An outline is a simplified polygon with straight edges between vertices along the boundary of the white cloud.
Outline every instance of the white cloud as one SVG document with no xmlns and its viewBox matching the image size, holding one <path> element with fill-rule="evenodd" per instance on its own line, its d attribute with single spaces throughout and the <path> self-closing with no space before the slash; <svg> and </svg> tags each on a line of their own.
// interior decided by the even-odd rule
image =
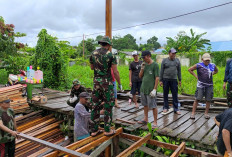
<svg viewBox="0 0 232 157">
<path fill-rule="evenodd" d="M 32 47 L 36 45 L 37 35 L 42 28 L 46 28 L 49 33 L 60 38 L 64 38 L 76 36 L 81 36 L 84 34 L 90 34 L 98 32 L 104 32 L 105 26 L 105 0 L 87 0 L 83 1 L 73 0 L 64 1 L 60 0 L 20 0 L 0 0 L 0 15 L 4 18 L 6 23 L 11 23 L 15 25 L 15 31 L 26 33 L 28 36 L 16 40 L 29 43 Z M 129 33 L 136 37 L 138 43 L 145 43 L 147 39 L 155 35 L 159 38 L 159 42 L 163 44 L 166 42 L 166 37 L 173 37 L 180 31 L 185 31 L 188 33 L 191 27 L 198 34 L 205 32 L 208 33 L 203 37 L 209 39 L 212 41 L 221 41 L 232 40 L 232 34 L 231 30 L 232 26 L 231 20 L 232 8 L 232 4 L 228 4 L 228 5 L 186 16 L 144 26 L 140 26 L 119 31 L 112 32 L 113 35 L 119 35 L 123 36 Z M 113 15 L 112 25 L 113 29 L 117 29 L 125 27 L 163 19 L 194 11 L 225 3 L 230 2 L 225 0 L 206 0 L 202 1 L 188 0 L 174 0 L 176 1 L 168 0 L 160 1 L 148 0 L 144 1 L 138 0 L 113 0 Z M 75 45 L 82 40 L 82 37 L 65 39 L 71 42 L 71 44 Z M 95 38 L 97 35 L 88 37 Z M 138 39 L 142 37 L 141 41 Z"/>
</svg>

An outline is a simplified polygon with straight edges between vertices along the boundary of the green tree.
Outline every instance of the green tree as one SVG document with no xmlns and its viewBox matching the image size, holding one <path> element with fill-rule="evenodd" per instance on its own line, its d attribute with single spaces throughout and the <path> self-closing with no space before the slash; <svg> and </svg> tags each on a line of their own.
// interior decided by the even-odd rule
<svg viewBox="0 0 232 157">
<path fill-rule="evenodd" d="M 125 35 L 124 37 L 118 36 L 114 36 L 112 40 L 113 44 L 113 48 L 117 49 L 118 50 L 129 49 L 138 50 L 138 45 L 136 43 L 136 39 L 130 34 Z"/>
<path fill-rule="evenodd" d="M 88 39 L 84 41 L 84 55 L 87 56 L 91 55 L 91 54 L 95 49 L 94 41 L 95 42 L 93 39 L 89 38 Z M 78 54 L 79 56 L 83 56 L 83 39 L 78 45 L 78 50 L 77 48 Z"/>
<path fill-rule="evenodd" d="M 176 49 L 177 51 L 182 52 L 196 51 L 201 50 L 204 48 L 205 48 L 204 44 L 210 45 L 210 40 L 206 39 L 203 39 L 202 36 L 204 36 L 207 32 L 202 33 L 198 35 L 191 29 L 190 30 L 191 36 L 189 36 L 183 31 L 179 32 L 175 38 L 167 37 L 167 44 L 165 48 L 167 52 L 172 47 Z"/>
<path fill-rule="evenodd" d="M 150 47 L 152 46 L 153 49 L 157 49 L 161 47 L 160 43 L 158 42 L 158 38 L 155 36 L 151 37 L 151 38 L 147 40 L 147 46 Z"/>
<path fill-rule="evenodd" d="M 39 38 L 37 42 L 36 48 L 36 52 L 34 58 L 34 66 L 36 67 L 40 67 L 44 74 L 44 83 L 46 87 L 53 88 L 57 89 L 66 88 L 67 84 L 67 69 L 68 63 L 65 56 L 64 56 L 58 46 L 56 38 L 48 34 L 46 29 L 42 29 L 39 33 L 38 36 Z"/>
</svg>

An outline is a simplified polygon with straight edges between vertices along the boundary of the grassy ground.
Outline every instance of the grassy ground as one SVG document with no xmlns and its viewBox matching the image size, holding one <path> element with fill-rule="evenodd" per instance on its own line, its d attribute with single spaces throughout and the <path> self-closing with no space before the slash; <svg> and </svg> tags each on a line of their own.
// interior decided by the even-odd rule
<svg viewBox="0 0 232 157">
<path fill-rule="evenodd" d="M 93 72 L 90 68 L 89 66 L 83 66 L 76 65 L 69 67 L 68 71 L 69 75 L 69 79 L 72 80 L 75 78 L 78 78 L 82 83 L 85 87 L 92 88 L 93 86 Z M 197 81 L 194 76 L 191 75 L 188 71 L 188 67 L 184 67 L 183 65 L 181 72 L 182 70 L 182 86 L 183 87 L 179 88 L 179 93 L 184 92 L 182 93 L 190 94 L 194 94 L 196 89 L 196 85 Z M 223 84 L 224 74 L 225 68 L 223 67 L 218 67 L 219 71 L 218 74 L 214 75 L 213 79 L 214 83 L 214 97 L 225 97 L 225 93 L 222 88 Z M 129 84 L 129 67 L 127 66 L 118 66 L 118 69 L 120 74 L 121 82 L 124 90 L 125 89 L 130 89 Z M 158 90 L 158 92 L 162 92 L 162 89 L 159 85 Z M 70 86 L 71 88 L 71 84 L 70 82 Z"/>
</svg>

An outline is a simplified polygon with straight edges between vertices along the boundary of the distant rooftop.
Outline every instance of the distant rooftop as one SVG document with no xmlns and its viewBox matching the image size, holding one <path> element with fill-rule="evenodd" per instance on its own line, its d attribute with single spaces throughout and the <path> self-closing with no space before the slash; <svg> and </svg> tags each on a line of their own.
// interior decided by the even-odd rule
<svg viewBox="0 0 232 157">
<path fill-rule="evenodd" d="M 212 49 L 211 50 L 212 52 L 219 51 L 232 51 L 232 41 L 219 41 L 215 42 L 210 42 Z M 205 45 L 205 49 L 207 49 L 209 45 Z"/>
</svg>

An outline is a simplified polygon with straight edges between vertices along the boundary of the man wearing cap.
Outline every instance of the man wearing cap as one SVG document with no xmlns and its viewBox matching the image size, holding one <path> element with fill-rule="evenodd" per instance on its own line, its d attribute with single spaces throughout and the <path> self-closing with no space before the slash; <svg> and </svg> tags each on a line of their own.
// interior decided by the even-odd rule
<svg viewBox="0 0 232 157">
<path fill-rule="evenodd" d="M 71 90 L 70 97 L 67 101 L 67 104 L 75 108 L 76 105 L 79 101 L 79 94 L 83 92 L 86 92 L 86 89 L 81 85 L 80 84 L 80 83 L 78 79 L 74 79 L 73 81 L 73 85 Z M 86 108 L 87 110 L 89 109 L 87 108 Z"/>
<path fill-rule="evenodd" d="M 208 114 L 210 103 L 213 97 L 213 75 L 219 72 L 215 64 L 211 63 L 210 64 L 211 58 L 209 53 L 205 53 L 202 57 L 202 62 L 200 63 L 198 63 L 188 69 L 188 70 L 197 80 L 197 88 L 195 94 L 195 100 L 193 104 L 192 114 L 190 117 L 191 119 L 195 119 L 195 113 L 199 100 L 200 102 L 203 98 L 204 95 L 206 102 L 205 116 L 203 116 L 207 119 L 211 118 L 210 117 Z M 197 70 L 197 75 L 192 71 Z"/>
<path fill-rule="evenodd" d="M 227 89 L 226 91 L 227 95 L 227 100 L 228 106 L 231 106 L 232 104 L 232 58 L 227 61 L 225 70 L 224 81 L 223 88 L 224 90 Z M 227 87 L 226 89 L 226 85 L 227 83 Z"/>
<path fill-rule="evenodd" d="M 179 84 L 181 87 L 181 65 L 179 60 L 176 56 L 177 51 L 173 48 L 169 50 L 169 57 L 164 59 L 163 60 L 161 64 L 160 77 L 160 86 L 163 87 L 163 95 L 164 103 L 163 110 L 163 114 L 167 113 L 169 109 L 168 99 L 169 89 L 170 89 L 172 94 L 173 104 L 174 113 L 179 114 L 181 114 L 178 107 L 178 82 L 179 80 Z M 178 78 L 178 81 L 177 80 Z"/>
<path fill-rule="evenodd" d="M 154 129 L 157 128 L 157 109 L 156 96 L 156 92 L 159 80 L 159 68 L 158 64 L 151 59 L 151 52 L 149 51 L 143 51 L 142 54 L 141 58 L 142 57 L 144 62 L 142 63 L 140 73 L 139 72 L 139 77 L 142 78 L 142 83 L 140 91 L 141 97 L 141 103 L 144 107 L 144 118 L 142 121 L 138 121 L 138 123 L 143 124 L 147 124 L 148 120 L 148 110 L 150 109 L 153 111 L 154 121 L 152 125 L 153 130 Z"/>
<path fill-rule="evenodd" d="M 129 78 L 130 84 L 129 84 L 131 88 L 131 93 L 133 97 L 133 101 L 134 101 L 136 107 L 138 108 L 139 106 L 137 102 L 136 95 L 136 91 L 138 91 L 138 95 L 140 95 L 140 88 L 142 83 L 142 79 L 140 78 L 139 77 L 139 73 L 141 69 L 141 66 L 142 62 L 143 61 L 139 60 L 138 52 L 133 50 L 132 55 L 134 59 L 133 63 L 132 61 L 129 67 Z"/>
<path fill-rule="evenodd" d="M 0 97 L 0 136 L 0 156 L 5 156 L 14 157 L 15 155 L 15 139 L 17 136 L 17 129 L 14 112 L 12 108 L 10 108 L 10 99 L 7 97 Z"/>
<path fill-rule="evenodd" d="M 90 97 L 88 93 L 87 92 L 83 92 L 79 94 L 79 101 L 76 105 L 74 111 L 75 122 L 74 125 L 74 142 L 85 138 L 89 136 L 89 122 L 91 115 L 85 108 L 89 102 L 90 101 Z"/>
<path fill-rule="evenodd" d="M 232 104 L 229 104 L 229 109 L 226 110 L 222 113 L 218 115 L 214 118 L 214 120 L 216 124 L 219 128 L 219 132 L 217 140 L 217 149 L 219 154 L 223 156 L 227 154 L 229 154 L 226 156 L 232 157 Z"/>
<path fill-rule="evenodd" d="M 104 108 L 104 128 L 105 132 L 104 135 L 106 136 L 110 136 L 114 134 L 115 132 L 114 130 L 110 129 L 112 121 L 112 109 L 115 103 L 114 100 L 114 94 L 112 80 L 111 72 L 111 68 L 112 68 L 115 78 L 116 79 L 118 83 L 118 87 L 122 90 L 122 85 L 121 85 L 119 73 L 117 68 L 117 64 L 116 57 L 110 52 L 110 48 L 112 44 L 111 39 L 107 36 L 105 36 L 100 40 L 98 42 L 101 46 L 102 47 L 96 50 L 91 54 L 90 61 L 90 65 L 92 70 L 94 70 L 94 84 L 93 91 L 92 95 L 93 107 L 91 114 L 91 119 L 93 122 L 92 132 L 91 136 L 95 136 L 100 132 L 98 128 L 99 124 L 100 111 L 102 107 Z M 103 106 L 102 105 L 100 104 L 104 102 Z"/>
</svg>

